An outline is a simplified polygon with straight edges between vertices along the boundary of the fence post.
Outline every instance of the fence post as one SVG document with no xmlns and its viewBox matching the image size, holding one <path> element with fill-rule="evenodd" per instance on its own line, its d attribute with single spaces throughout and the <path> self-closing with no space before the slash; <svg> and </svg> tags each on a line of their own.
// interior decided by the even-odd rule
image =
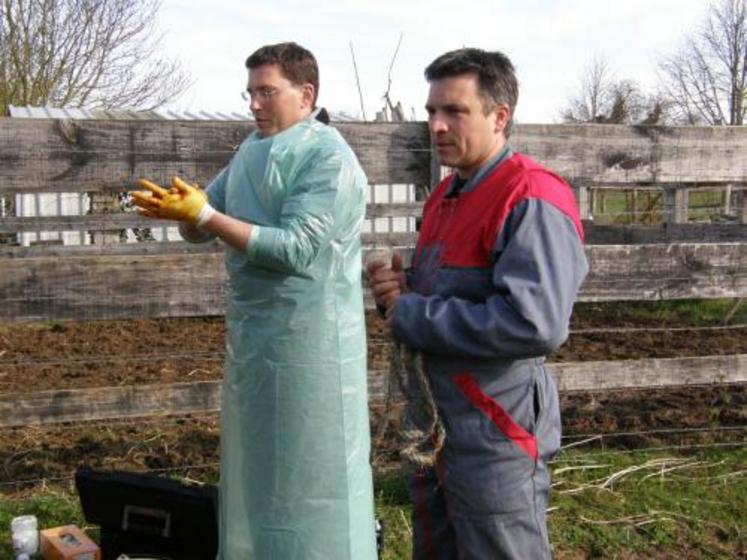
<svg viewBox="0 0 747 560">
<path fill-rule="evenodd" d="M 732 208 L 735 207 L 733 199 L 734 192 L 733 185 L 730 183 L 725 186 L 723 193 L 724 194 L 723 205 L 723 210 L 722 212 L 723 216 L 730 216 L 732 212 Z"/>
<path fill-rule="evenodd" d="M 0 194 L 0 217 L 16 217 L 16 206 L 15 199 L 16 195 L 12 193 L 6 193 L 4 194 Z M 15 233 L 7 233 L 5 234 L 0 234 L 0 244 L 7 245 L 13 245 L 15 246 L 19 244 L 19 236 Z"/>
<path fill-rule="evenodd" d="M 673 186 L 675 187 L 664 187 L 663 194 L 663 221 L 666 223 L 688 223 L 689 192 L 687 188 Z"/>
<path fill-rule="evenodd" d="M 586 186 L 574 185 L 573 187 L 575 191 L 578 208 L 579 216 L 581 220 L 588 220 L 592 218 L 590 199 L 590 188 Z"/>
<path fill-rule="evenodd" d="M 747 183 L 741 183 L 738 192 L 737 216 L 738 216 L 740 224 L 747 224 Z"/>
</svg>

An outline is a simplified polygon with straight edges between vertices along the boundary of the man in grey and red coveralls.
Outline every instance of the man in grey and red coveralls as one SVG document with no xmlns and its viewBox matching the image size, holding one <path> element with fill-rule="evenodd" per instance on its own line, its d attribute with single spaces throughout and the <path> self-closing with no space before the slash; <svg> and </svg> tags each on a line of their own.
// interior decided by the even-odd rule
<svg viewBox="0 0 747 560">
<path fill-rule="evenodd" d="M 547 463 L 559 450 L 561 430 L 557 389 L 544 364 L 546 356 L 566 340 L 573 302 L 588 269 L 583 247 L 583 234 L 572 191 L 560 177 L 510 148 L 507 143 L 518 92 L 514 68 L 503 53 L 466 48 L 440 55 L 425 71 L 431 88 L 426 106 L 433 146 L 442 164 L 456 170 L 436 187 L 426 203 L 411 270 L 404 272 L 398 254 L 388 263 L 372 263 L 367 270 L 377 304 L 384 310 L 395 338 L 424 356 L 424 366 L 447 437 L 433 469 L 420 469 L 409 477 L 414 527 L 413 558 L 417 560 L 492 560 L 504 558 L 531 560 L 551 558 L 545 518 L 550 486 Z"/>
</svg>

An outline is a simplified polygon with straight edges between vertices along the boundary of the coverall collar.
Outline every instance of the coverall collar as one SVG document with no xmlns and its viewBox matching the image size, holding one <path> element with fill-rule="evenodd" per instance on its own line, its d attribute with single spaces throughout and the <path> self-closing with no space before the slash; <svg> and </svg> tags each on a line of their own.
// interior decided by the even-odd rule
<svg viewBox="0 0 747 560">
<path fill-rule="evenodd" d="M 468 192 L 474 189 L 477 184 L 485 177 L 500 165 L 504 161 L 508 159 L 514 154 L 508 142 L 495 156 L 482 165 L 472 177 L 466 181 L 459 179 L 458 174 L 454 173 L 451 181 L 444 196 L 448 198 L 457 196 L 460 192 Z"/>
</svg>

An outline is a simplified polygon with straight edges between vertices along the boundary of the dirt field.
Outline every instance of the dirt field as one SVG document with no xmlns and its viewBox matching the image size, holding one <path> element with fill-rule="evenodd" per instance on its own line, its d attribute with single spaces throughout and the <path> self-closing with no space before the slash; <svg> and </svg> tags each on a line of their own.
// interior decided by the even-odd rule
<svg viewBox="0 0 747 560">
<path fill-rule="evenodd" d="M 0 398 L 41 390 L 220 379 L 224 350 L 224 328 L 222 319 L 168 319 L 0 326 Z M 114 468 L 173 469 L 188 466 L 183 472 L 189 476 L 214 477 L 219 431 L 216 416 L 106 422 L 0 430 L 0 492 L 12 492 L 25 486 L 17 482 L 67 477 L 80 463 Z M 563 395 L 564 432 L 567 436 L 590 434 L 617 434 L 603 440 L 603 445 L 631 446 L 744 440 L 747 423 L 747 385 L 657 391 L 641 390 Z M 550 361 L 609 360 L 747 353 L 747 328 L 709 331 L 697 330 L 574 334 Z M 368 316 L 369 343 L 369 367 L 380 370 L 387 367 L 388 340 L 384 326 L 376 315 Z M 590 311 L 573 321 L 573 329 L 610 328 L 610 318 Z M 376 449 L 377 456 L 392 456 L 389 449 Z M 724 427 L 736 427 L 741 429 L 712 431 Z M 625 321 L 625 327 L 636 327 L 635 322 Z"/>
<path fill-rule="evenodd" d="M 225 331 L 222 318 L 197 318 L 193 319 L 143 319 L 128 321 L 101 321 L 93 322 L 0 326 L 0 394 L 56 389 L 138 384 L 167 383 L 213 379 L 220 379 L 224 350 Z M 722 355 L 747 353 L 747 328 L 714 331 L 688 330 L 653 332 L 602 332 L 573 335 L 549 360 L 561 362 Z M 369 337 L 369 368 L 384 369 L 388 366 L 389 341 L 383 322 L 374 314 L 370 314 L 367 321 Z M 610 328 L 608 320 L 601 317 L 586 317 L 573 323 L 572 329 Z"/>
</svg>

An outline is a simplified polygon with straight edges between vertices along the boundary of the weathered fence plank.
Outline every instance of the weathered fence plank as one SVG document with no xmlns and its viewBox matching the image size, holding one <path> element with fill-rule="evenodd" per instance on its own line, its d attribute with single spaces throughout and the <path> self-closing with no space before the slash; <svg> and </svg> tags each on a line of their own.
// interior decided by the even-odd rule
<svg viewBox="0 0 747 560">
<path fill-rule="evenodd" d="M 182 241 L 169 242 L 120 243 L 107 245 L 76 245 L 8 246 L 0 245 L 0 259 L 51 258 L 62 259 L 73 256 L 97 257 L 135 255 L 161 255 L 184 254 L 223 253 L 224 247 L 218 240 L 202 244 L 195 244 Z"/>
<path fill-rule="evenodd" d="M 600 184 L 631 186 L 637 184 L 685 183 L 744 182 L 747 177 L 747 127 L 671 127 L 649 126 L 585 125 L 519 125 L 511 138 L 512 145 L 518 150 L 528 154 L 557 173 L 580 186 Z"/>
<path fill-rule="evenodd" d="M 71 256 L 99 256 L 148 255 L 191 254 L 223 252 L 224 246 L 218 242 L 212 242 L 204 244 L 194 244 L 181 241 L 167 242 L 122 243 L 96 246 L 90 245 L 58 245 L 7 246 L 0 244 L 0 259 L 9 258 L 65 258 Z M 363 246 L 385 246 L 399 248 L 409 254 L 409 247 L 413 247 L 417 237 L 417 233 L 411 232 L 384 232 L 380 233 L 365 233 L 360 236 Z"/>
<path fill-rule="evenodd" d="M 650 359 L 615 361 L 552 363 L 548 366 L 557 382 L 560 391 L 583 391 L 643 387 L 657 388 L 662 387 L 713 384 L 742 383 L 747 381 L 747 354 L 740 355 L 706 356 L 682 358 Z"/>
<path fill-rule="evenodd" d="M 135 178 L 145 176 L 164 182 L 177 173 L 203 185 L 226 164 L 237 146 L 252 128 L 251 123 L 204 121 L 130 121 L 23 119 L 0 118 L 0 192 L 71 192 L 105 190 L 122 191 L 130 188 Z M 743 127 L 658 127 L 607 125 L 542 125 L 526 124 L 517 126 L 510 141 L 514 147 L 530 155 L 580 187 L 598 184 L 630 184 L 744 183 L 747 178 L 747 130 Z M 335 123 L 357 154 L 372 183 L 404 183 L 429 184 L 432 170 L 427 126 L 421 122 L 400 123 Z"/>
<path fill-rule="evenodd" d="M 747 224 L 733 223 L 668 223 L 657 225 L 626 224 L 622 225 L 599 225 L 590 220 L 583 223 L 586 242 L 590 244 L 641 244 L 650 243 L 747 241 Z M 132 228 L 156 228 L 175 224 L 145 218 L 134 212 L 115 214 L 100 214 L 22 217 L 6 217 L 0 220 L 0 234 L 42 231 L 50 232 L 73 231 L 96 231 Z M 366 217 L 370 219 L 382 218 L 419 217 L 422 212 L 422 202 L 393 203 L 368 204 Z M 364 244 L 386 244 L 389 234 L 407 234 L 407 232 L 382 232 L 364 235 Z M 414 243 L 416 235 L 411 233 L 404 238 Z"/>
<path fill-rule="evenodd" d="M 123 191 L 131 189 L 136 178 L 146 176 L 155 181 L 166 182 L 175 174 L 204 185 L 226 165 L 241 142 L 253 128 L 251 123 L 203 121 L 109 121 L 97 120 L 61 121 L 46 119 L 22 119 L 0 118 L 0 192 L 40 192 Z M 346 138 L 357 155 L 372 183 L 406 183 L 429 184 L 430 149 L 425 123 L 370 123 L 362 124 L 338 123 L 337 127 Z"/>
<path fill-rule="evenodd" d="M 220 382 L 205 381 L 202 382 L 150 385 L 140 385 L 84 389 L 43 391 L 19 395 L 15 394 L 0 395 L 0 427 L 22 426 L 26 425 L 136 417 L 140 416 L 199 413 L 217 411 L 220 406 Z"/>
<path fill-rule="evenodd" d="M 0 259 L 0 300 L 3 304 L 0 310 L 0 319 L 10 321 L 32 321 L 77 318 L 82 320 L 108 317 L 113 319 L 155 316 L 177 316 L 220 315 L 224 312 L 223 291 L 225 278 L 222 253 L 213 253 L 97 256 L 72 256 L 61 258 Z"/>
<path fill-rule="evenodd" d="M 150 219 L 141 216 L 136 212 L 123 212 L 119 213 L 47 216 L 5 217 L 0 220 L 0 233 L 18 233 L 38 231 L 56 232 L 63 231 L 93 231 L 132 228 L 175 226 L 175 222 Z M 412 203 L 383 203 L 367 205 L 366 218 L 370 219 L 388 217 L 416 217 L 422 215 L 422 203 L 414 202 Z"/>
<path fill-rule="evenodd" d="M 731 223 L 700 223 L 678 224 L 673 223 L 649 226 L 645 225 L 600 225 L 587 222 L 583 224 L 586 243 L 592 245 L 674 243 L 678 242 L 701 243 L 728 242 L 747 242 L 747 224 Z"/>
<path fill-rule="evenodd" d="M 124 418 L 216 412 L 220 407 L 220 381 L 202 381 L 202 382 L 47 391 L 25 394 L 0 394 L 0 427 Z M 747 354 L 664 359 L 559 363 L 548 364 L 562 392 L 600 390 L 642 387 L 666 387 L 747 382 Z M 383 403 L 387 396 L 387 371 L 373 370 L 368 374 L 370 402 L 374 405 Z M 397 392 L 394 397 L 397 402 L 401 397 Z"/>
<path fill-rule="evenodd" d="M 681 243 L 672 244 L 587 246 L 587 253 L 590 263 L 590 271 L 581 289 L 580 300 L 585 301 L 633 300 L 666 300 L 671 299 L 744 297 L 747 292 L 747 243 Z"/>
<path fill-rule="evenodd" d="M 141 243 L 121 246 L 128 250 L 127 254 L 102 254 L 99 247 L 80 247 L 71 252 L 65 247 L 44 247 L 44 254 L 54 256 L 0 257 L 0 320 L 13 322 L 47 320 L 219 315 L 224 312 L 223 297 L 226 279 L 220 245 L 194 246 L 184 243 Z M 652 300 L 694 298 L 731 298 L 747 296 L 747 243 L 683 243 L 642 245 L 598 245 L 586 246 L 591 270 L 579 296 L 581 301 Z M 176 245 L 185 249 L 172 253 L 148 253 L 164 245 Z"/>
</svg>

